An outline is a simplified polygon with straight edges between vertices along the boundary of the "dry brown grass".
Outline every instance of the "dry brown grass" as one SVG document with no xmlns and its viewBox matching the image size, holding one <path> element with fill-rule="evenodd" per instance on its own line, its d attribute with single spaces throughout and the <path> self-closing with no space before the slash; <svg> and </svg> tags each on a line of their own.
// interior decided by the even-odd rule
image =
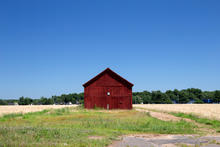
<svg viewBox="0 0 220 147">
<path fill-rule="evenodd" d="M 170 112 L 177 112 L 186 113 L 190 114 L 190 113 L 198 115 L 202 117 L 211 118 L 217 119 L 220 120 L 220 104 L 137 104 L 132 106 L 135 106 L 133 107 L 144 108 L 154 110 Z"/>
<path fill-rule="evenodd" d="M 77 105 L 25 105 L 23 106 L 20 105 L 16 106 L 0 106 L 0 116 L 5 115 L 3 114 L 16 113 L 25 113 L 32 112 L 41 111 L 47 109 L 57 109 L 67 107 L 74 107 Z"/>
</svg>

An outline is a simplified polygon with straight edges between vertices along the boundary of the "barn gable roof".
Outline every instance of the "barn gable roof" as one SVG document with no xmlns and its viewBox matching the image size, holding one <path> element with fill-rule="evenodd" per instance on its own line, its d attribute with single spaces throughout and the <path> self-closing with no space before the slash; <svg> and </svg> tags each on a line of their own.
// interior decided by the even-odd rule
<svg viewBox="0 0 220 147">
<path fill-rule="evenodd" d="M 127 80 L 123 78 L 119 75 L 113 71 L 109 68 L 106 68 L 106 69 L 90 80 L 84 84 L 82 85 L 85 87 L 89 86 L 91 84 L 97 80 L 106 73 L 108 73 L 111 77 L 125 85 L 129 87 L 131 87 L 134 85 L 128 81 Z"/>
</svg>

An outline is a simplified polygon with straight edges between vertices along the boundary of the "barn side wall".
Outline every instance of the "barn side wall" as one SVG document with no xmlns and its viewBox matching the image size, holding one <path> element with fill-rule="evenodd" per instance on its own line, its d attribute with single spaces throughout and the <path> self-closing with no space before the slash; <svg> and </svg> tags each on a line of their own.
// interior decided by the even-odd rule
<svg viewBox="0 0 220 147">
<path fill-rule="evenodd" d="M 85 108 L 91 109 L 95 107 L 101 107 L 107 109 L 107 107 L 110 109 L 132 109 L 132 88 L 130 88 L 111 77 L 108 73 L 104 74 L 104 75 L 84 89 L 84 98 Z M 107 95 L 107 92 L 110 92 L 110 96 Z"/>
</svg>

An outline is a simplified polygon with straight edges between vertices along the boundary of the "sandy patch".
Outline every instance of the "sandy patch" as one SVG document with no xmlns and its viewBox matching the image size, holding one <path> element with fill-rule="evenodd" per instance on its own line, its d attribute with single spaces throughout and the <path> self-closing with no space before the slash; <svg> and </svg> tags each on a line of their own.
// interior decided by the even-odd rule
<svg viewBox="0 0 220 147">
<path fill-rule="evenodd" d="M 103 139 L 105 137 L 101 136 L 90 136 L 87 138 L 95 140 Z"/>
</svg>

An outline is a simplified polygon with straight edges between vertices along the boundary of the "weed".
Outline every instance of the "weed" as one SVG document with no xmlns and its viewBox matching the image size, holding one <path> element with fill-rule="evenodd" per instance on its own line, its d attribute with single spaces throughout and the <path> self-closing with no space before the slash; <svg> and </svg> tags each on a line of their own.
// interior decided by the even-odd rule
<svg viewBox="0 0 220 147">
<path fill-rule="evenodd" d="M 22 113 L 13 113 L 9 114 L 6 114 L 1 117 L 0 116 L 0 121 L 5 121 L 11 119 L 15 119 L 13 118 L 19 117 L 23 115 Z"/>
<path fill-rule="evenodd" d="M 171 114 L 172 114 L 178 117 L 186 118 L 196 121 L 196 122 L 204 124 L 209 125 L 213 128 L 216 129 L 220 128 L 220 121 L 218 120 L 213 120 L 206 118 L 202 118 L 193 114 L 178 113 L 171 112 Z M 218 129 L 217 132 L 219 131 Z"/>
<path fill-rule="evenodd" d="M 174 134 L 191 134 L 196 133 L 197 127 L 190 123 L 184 121 L 174 122 L 165 122 L 152 117 L 148 114 L 131 110 L 126 110 L 122 111 L 118 110 L 109 111 L 101 110 L 103 111 L 95 110 L 86 110 L 82 108 L 61 108 L 63 109 L 51 110 L 45 110 L 40 112 L 36 112 L 24 114 L 16 114 L 6 115 L 0 118 L 0 120 L 5 120 L 0 122 L 0 146 L 64 146 L 64 144 L 68 146 L 74 146 L 78 147 L 83 146 L 106 146 L 109 144 L 119 136 L 123 134 L 138 133 L 151 133 Z M 101 136 L 101 139 L 89 139 L 89 136 Z"/>
</svg>

